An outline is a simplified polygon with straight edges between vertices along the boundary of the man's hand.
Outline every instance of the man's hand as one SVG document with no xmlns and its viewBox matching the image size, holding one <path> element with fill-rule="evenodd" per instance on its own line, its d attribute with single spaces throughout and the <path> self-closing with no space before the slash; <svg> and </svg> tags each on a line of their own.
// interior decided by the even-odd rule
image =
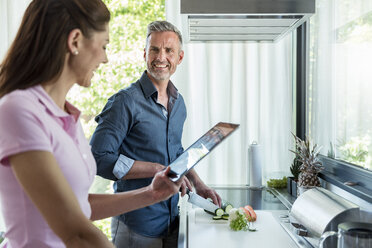
<svg viewBox="0 0 372 248">
<path fill-rule="evenodd" d="M 185 184 L 184 179 L 182 178 L 176 182 L 171 181 L 168 175 L 170 171 L 170 167 L 167 167 L 166 169 L 155 174 L 155 176 L 152 182 L 148 187 L 152 193 L 153 199 L 157 202 L 161 201 L 166 200 L 173 195 L 177 193 L 178 193 L 180 188 L 183 183 Z"/>
<path fill-rule="evenodd" d="M 219 206 L 220 208 L 222 202 L 221 198 L 214 189 L 213 189 L 209 187 L 205 184 L 204 183 L 193 169 L 190 171 L 187 176 L 194 186 L 197 194 L 207 199 L 210 198 L 213 202 L 215 204 Z"/>
<path fill-rule="evenodd" d="M 181 197 L 182 197 L 187 193 L 187 189 L 190 189 L 188 190 L 192 191 L 192 185 L 190 181 L 189 181 L 187 177 L 185 177 L 185 176 L 178 180 L 181 181 L 182 181 L 181 187 L 180 192 L 181 190 Z"/>
<path fill-rule="evenodd" d="M 195 185 L 195 187 L 197 194 L 207 199 L 208 198 L 212 199 L 213 203 L 219 206 L 220 208 L 222 202 L 221 198 L 214 189 L 213 189 L 209 187 L 203 183 L 198 183 L 200 184 Z"/>
</svg>

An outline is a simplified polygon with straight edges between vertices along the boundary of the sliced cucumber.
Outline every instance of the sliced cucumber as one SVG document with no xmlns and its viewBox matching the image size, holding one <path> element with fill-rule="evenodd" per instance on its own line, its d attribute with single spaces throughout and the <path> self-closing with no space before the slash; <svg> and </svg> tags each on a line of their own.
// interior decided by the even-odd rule
<svg viewBox="0 0 372 248">
<path fill-rule="evenodd" d="M 234 206 L 230 203 L 224 200 L 223 199 L 221 206 L 221 207 L 224 211 L 224 212 L 228 214 L 233 207 Z"/>
<path fill-rule="evenodd" d="M 227 220 L 229 219 L 229 214 L 223 214 L 222 217 L 222 219 Z"/>
<path fill-rule="evenodd" d="M 223 209 L 221 208 L 219 208 L 215 210 L 215 215 L 217 216 L 221 216 L 225 213 Z"/>
<path fill-rule="evenodd" d="M 223 209 L 222 208 L 218 208 L 214 211 L 216 212 L 212 212 L 205 209 L 203 210 L 209 214 L 213 215 L 214 216 L 221 216 L 225 213 Z"/>
<path fill-rule="evenodd" d="M 213 220 L 221 220 L 222 218 L 222 216 L 213 216 Z"/>
<path fill-rule="evenodd" d="M 229 211 L 234 207 L 230 204 L 228 204 L 225 208 L 225 212 L 227 213 L 231 212 Z"/>
</svg>

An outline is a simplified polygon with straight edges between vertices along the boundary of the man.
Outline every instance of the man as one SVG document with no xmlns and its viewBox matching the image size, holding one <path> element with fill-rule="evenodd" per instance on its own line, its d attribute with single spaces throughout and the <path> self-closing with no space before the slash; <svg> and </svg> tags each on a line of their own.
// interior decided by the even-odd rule
<svg viewBox="0 0 372 248">
<path fill-rule="evenodd" d="M 128 88 L 121 90 L 109 99 L 101 114 L 95 119 L 99 123 L 91 141 L 92 151 L 97 162 L 99 176 L 115 181 L 114 188 L 116 192 L 128 191 L 149 185 L 155 173 L 162 170 L 177 158 L 183 151 L 181 140 L 184 122 L 186 118 L 186 109 L 184 100 L 170 80 L 171 76 L 182 61 L 184 54 L 182 47 L 182 36 L 176 27 L 167 21 L 155 21 L 148 25 L 146 45 L 144 53 L 147 69 L 138 81 L 132 84 Z M 117 247 L 153 248 L 168 247 L 176 247 L 178 234 L 178 203 L 179 197 L 177 193 L 168 200 L 113 218 L 111 224 L 113 241 Z M 220 205 L 221 199 L 215 191 L 204 184 L 195 171 L 191 170 L 187 176 L 194 186 L 197 193 L 206 198 L 211 198 L 215 204 Z M 191 184 L 185 178 L 184 187 Z"/>
</svg>

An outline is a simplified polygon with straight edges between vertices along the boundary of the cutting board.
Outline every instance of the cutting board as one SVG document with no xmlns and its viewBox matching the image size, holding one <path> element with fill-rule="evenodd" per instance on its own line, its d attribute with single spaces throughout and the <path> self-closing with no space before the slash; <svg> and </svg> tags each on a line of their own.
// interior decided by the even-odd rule
<svg viewBox="0 0 372 248">
<path fill-rule="evenodd" d="M 219 220 L 217 221 L 213 220 L 211 215 L 205 213 L 203 209 L 198 208 L 190 211 L 188 216 L 189 220 L 188 225 L 188 243 L 190 248 L 214 247 L 215 248 L 236 248 L 240 247 L 269 248 L 273 247 L 280 248 L 295 248 L 297 247 L 295 243 L 277 221 L 270 211 L 260 210 L 256 210 L 257 219 L 253 227 L 257 229 L 257 232 L 241 231 L 234 231 L 229 228 L 228 221 Z"/>
</svg>

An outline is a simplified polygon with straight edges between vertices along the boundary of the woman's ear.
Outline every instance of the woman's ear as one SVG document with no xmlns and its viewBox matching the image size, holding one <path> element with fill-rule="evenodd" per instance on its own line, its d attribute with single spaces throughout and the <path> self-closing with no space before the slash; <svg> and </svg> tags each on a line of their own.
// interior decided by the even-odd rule
<svg viewBox="0 0 372 248">
<path fill-rule="evenodd" d="M 69 52 L 73 55 L 78 55 L 79 53 L 79 48 L 81 48 L 81 44 L 83 36 L 83 35 L 80 29 L 74 29 L 68 34 L 67 44 Z"/>
</svg>

